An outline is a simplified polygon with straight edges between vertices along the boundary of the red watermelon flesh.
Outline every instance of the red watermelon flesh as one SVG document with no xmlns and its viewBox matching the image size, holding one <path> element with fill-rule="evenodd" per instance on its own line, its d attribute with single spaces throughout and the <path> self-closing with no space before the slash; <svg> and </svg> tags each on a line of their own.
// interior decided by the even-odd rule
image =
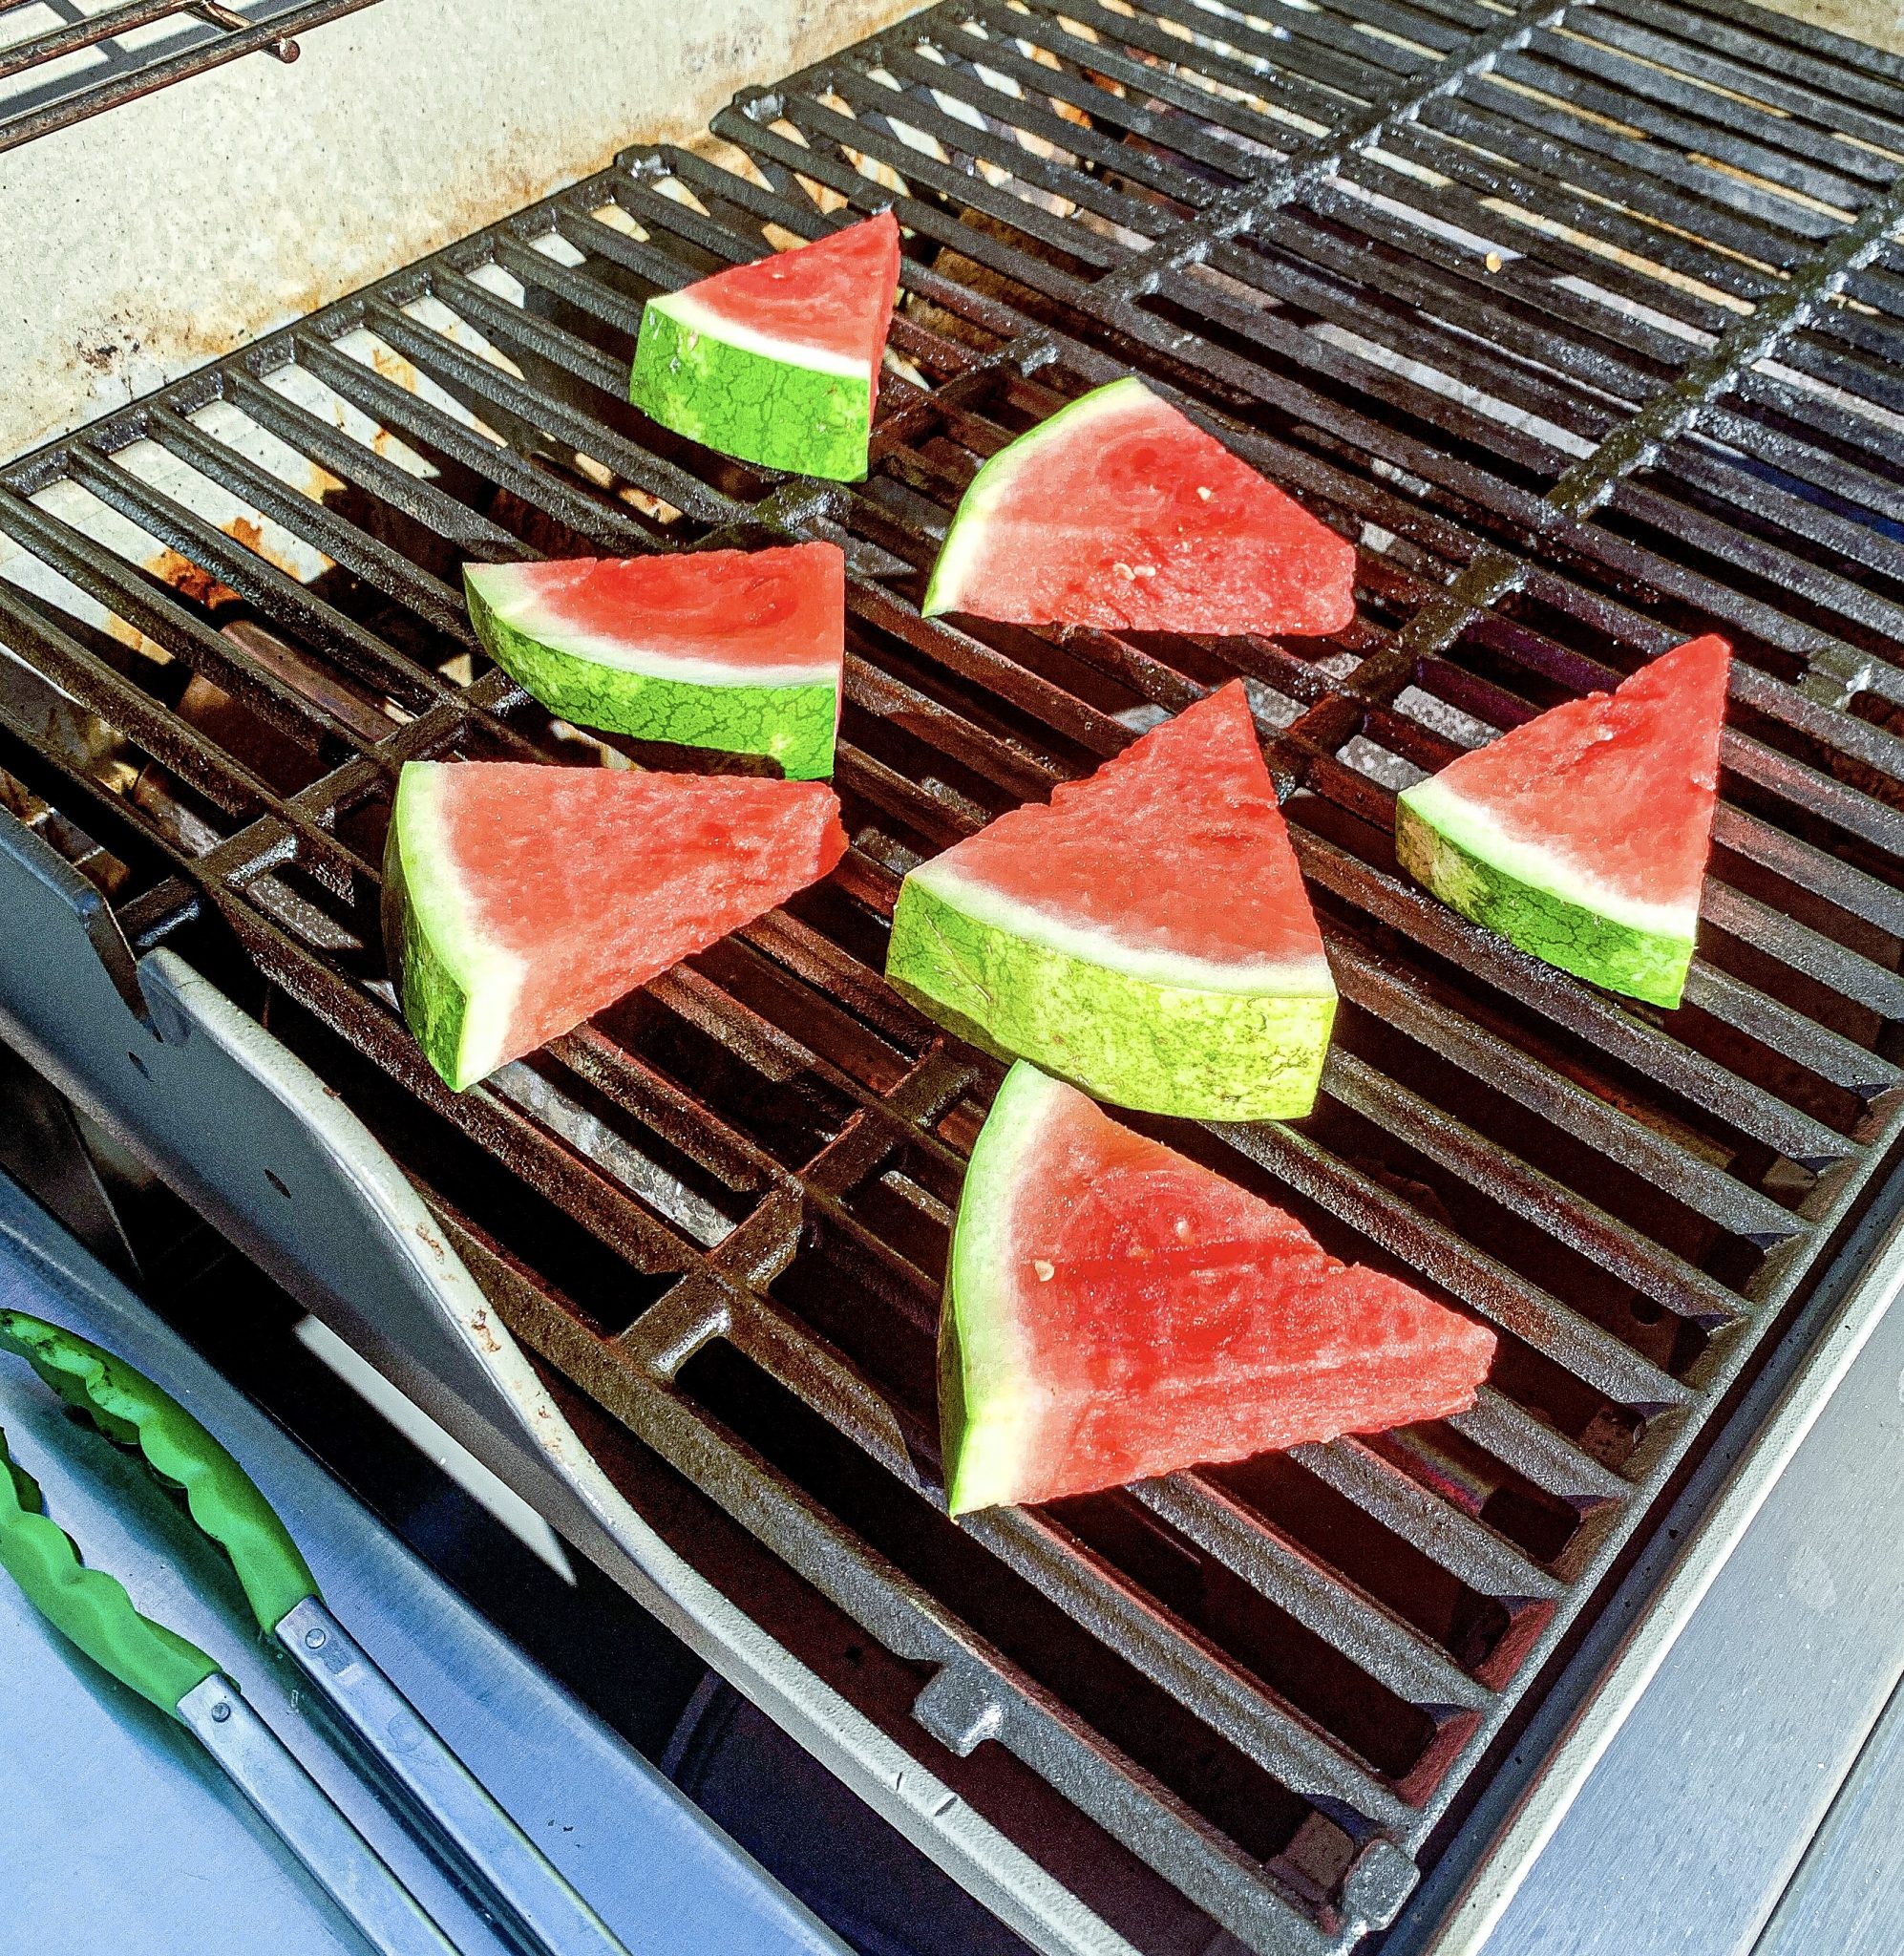
<svg viewBox="0 0 1904 1956">
<path fill-rule="evenodd" d="M 1730 665 L 1730 648 L 1723 638 L 1705 635 L 1664 653 L 1624 680 L 1616 691 L 1566 702 L 1453 761 L 1435 778 L 1449 792 L 1488 811 L 1503 836 L 1550 852 L 1594 884 L 1639 903 L 1698 910 L 1716 799 L 1720 746 Z"/>
<path fill-rule="evenodd" d="M 758 337 L 867 363 L 875 399 L 902 252 L 899 226 L 888 211 L 790 250 L 738 266 L 699 282 L 688 289 L 702 312 L 731 321 Z"/>
<path fill-rule="evenodd" d="M 1113 1121 L 1083 1095 L 1021 1062 L 1012 1069 L 974 1150 L 957 1223 L 941 1334 L 941 1412 L 950 1510 L 1056 1499 L 1189 1467 L 1450 1414 L 1470 1406 L 1493 1359 L 1494 1334 L 1391 1277 L 1332 1259 L 1296 1219 L 1179 1154 Z"/>
<path fill-rule="evenodd" d="M 457 1089 L 558 1035 L 660 972 L 764 913 L 831 870 L 846 848 L 834 793 L 822 783 L 507 763 L 407 763 L 401 774 L 388 841 L 385 928 L 407 1015 L 439 1072 Z"/>
<path fill-rule="evenodd" d="M 960 503 L 923 603 L 926 614 L 960 611 L 1009 622 L 1217 635 L 1255 633 L 1329 634 L 1345 628 L 1354 619 L 1355 548 L 1134 377 L 1124 379 L 1080 398 L 986 461 Z"/>
<path fill-rule="evenodd" d="M 1233 681 L 1147 734 L 1084 780 L 1056 787 L 1048 804 L 1028 804 L 1007 813 L 934 861 L 933 873 L 981 884 L 1076 930 L 1098 933 L 1117 948 L 1271 968 L 1310 962 L 1322 986 L 1327 983 L 1324 950 L 1240 681 Z"/>
<path fill-rule="evenodd" d="M 813 675 L 838 681 L 844 599 L 843 556 L 835 544 L 814 543 L 753 551 L 726 550 L 658 554 L 629 559 L 583 559 L 478 567 L 478 574 L 509 588 L 512 624 L 542 613 L 565 640 L 658 661 L 696 662 L 766 681 Z"/>
</svg>

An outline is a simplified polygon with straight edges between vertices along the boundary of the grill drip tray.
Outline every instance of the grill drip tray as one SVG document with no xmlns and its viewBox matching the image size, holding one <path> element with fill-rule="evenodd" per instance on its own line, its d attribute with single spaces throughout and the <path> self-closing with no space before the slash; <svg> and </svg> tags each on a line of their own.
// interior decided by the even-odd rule
<svg viewBox="0 0 1904 1956">
<path fill-rule="evenodd" d="M 1257 13 L 1175 0 L 948 1 L 717 117 L 727 160 L 649 150 L 0 473 L 0 758 L 32 843 L 14 852 L 104 951 L 108 1008 L 150 1042 L 156 972 L 217 984 L 267 1097 L 347 1109 L 388 1158 L 373 1234 L 419 1202 L 439 1268 L 477 1286 L 445 1315 L 426 1271 L 405 1321 L 466 1368 L 460 1385 L 411 1366 L 711 1658 L 1037 1943 L 1068 1950 L 1231 1934 L 1261 1951 L 1343 1950 L 1391 1921 L 1426 1868 L 1457 1871 L 1517 1779 L 1514 1740 L 1628 1565 L 1638 1567 L 1732 1405 L 1795 1322 L 1892 1158 L 1904 1047 L 1904 483 L 1895 459 L 1904 395 L 1904 66 L 1731 0 L 1485 8 L 1470 0 L 1338 0 Z M 933 1435 L 932 1335 L 949 1214 L 997 1069 L 915 1014 L 878 977 L 896 883 L 907 865 L 1123 747 L 1137 727 L 1242 675 L 1322 916 L 1344 1006 L 1321 1103 L 1308 1121 L 1171 1137 L 1302 1216 L 1333 1249 L 1404 1271 L 1500 1332 L 1495 1378 L 1471 1414 L 1041 1510 L 945 1521 Z M 422 755 L 599 756 L 482 663 L 454 585 L 460 561 L 817 538 L 848 550 L 851 644 L 838 783 L 854 848 L 834 879 L 473 1094 L 444 1094 L 392 1013 L 377 940 L 378 865 L 394 766 Z M 1396 875 L 1393 793 L 1489 734 L 1712 627 L 1739 650 L 1701 954 L 1679 1013 L 1621 1004 L 1504 950 Z M 951 505 L 984 456 L 1080 391 L 1135 368 L 1359 544 L 1360 618 L 1331 642 L 1069 636 L 921 621 L 916 603 Z M 626 360 L 648 295 L 887 203 L 909 233 L 871 479 L 852 488 L 771 478 L 669 437 L 624 405 Z M 287 1222 L 243 1150 L 193 1137 L 138 1043 L 77 1038 L 60 968 L 11 939 L 15 1029 L 31 964 L 57 1064 L 163 1126 L 169 1172 L 201 1187 L 221 1146 L 245 1189 L 205 1197 L 273 1242 Z M 307 1238 L 278 1267 L 358 1314 L 378 1265 Z"/>
</svg>

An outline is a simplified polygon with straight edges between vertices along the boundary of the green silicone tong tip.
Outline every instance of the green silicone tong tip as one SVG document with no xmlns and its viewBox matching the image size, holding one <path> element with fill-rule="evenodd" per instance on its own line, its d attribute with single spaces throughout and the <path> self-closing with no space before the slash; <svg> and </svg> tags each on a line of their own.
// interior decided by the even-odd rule
<svg viewBox="0 0 1904 1956">
<path fill-rule="evenodd" d="M 177 1716 L 179 1702 L 218 1669 L 213 1660 L 191 1643 L 140 1614 L 116 1578 L 85 1566 L 72 1539 L 43 1513 L 39 1486 L 8 1454 L 4 1431 L 0 1434 L 0 1562 L 39 1613 L 97 1664 L 170 1715 Z"/>
<path fill-rule="evenodd" d="M 116 1356 L 65 1329 L 26 1313 L 0 1308 L 0 1349 L 21 1356 L 58 1395 L 118 1444 L 137 1448 L 162 1481 L 183 1491 L 193 1522 L 227 1553 L 261 1630 L 269 1635 L 294 1606 L 319 1594 L 312 1573 L 289 1534 L 251 1479 L 209 1432 L 162 1390 Z M 76 1568 L 77 1555 L 63 1533 L 38 1514 L 39 1499 L 27 1504 L 16 1483 L 11 1504 L 0 1487 L 0 1537 L 32 1538 L 34 1524 L 57 1534 Z M 4 1563 L 49 1617 L 39 1590 L 7 1559 Z M 83 1577 L 112 1584 L 127 1611 L 137 1616 L 116 1580 L 81 1569 Z M 188 1690 L 215 1667 L 204 1659 L 204 1669 L 184 1686 Z M 170 1712 L 181 1690 L 163 1707 Z"/>
</svg>

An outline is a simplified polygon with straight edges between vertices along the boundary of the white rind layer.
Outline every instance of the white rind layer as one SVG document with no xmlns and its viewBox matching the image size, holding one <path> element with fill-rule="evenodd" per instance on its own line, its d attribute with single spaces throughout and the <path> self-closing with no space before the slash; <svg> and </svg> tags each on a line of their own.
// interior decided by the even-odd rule
<svg viewBox="0 0 1904 1956">
<path fill-rule="evenodd" d="M 1011 1501 L 1018 1496 L 1024 1461 L 1033 1456 L 1054 1400 L 1034 1379 L 1014 1294 L 1012 1253 L 1012 1196 L 1022 1182 L 1020 1164 L 1066 1090 L 1023 1060 L 1010 1069 L 972 1151 L 954 1236 L 950 1305 L 958 1329 L 965 1421 L 953 1494 L 961 1513 Z"/>
<path fill-rule="evenodd" d="M 500 565 L 468 565 L 464 573 L 500 622 L 553 650 L 611 669 L 705 686 L 789 686 L 808 684 L 840 685 L 840 666 L 823 661 L 767 665 L 743 665 L 647 648 L 631 641 L 576 629 L 565 621 L 558 607 L 543 602 Z"/>
<path fill-rule="evenodd" d="M 1141 380 L 1130 375 L 1077 399 L 1028 432 L 985 462 L 969 485 L 955 513 L 953 523 L 933 571 L 922 606 L 923 616 L 961 609 L 973 561 L 984 546 L 991 516 L 1018 475 L 1061 430 L 1075 436 L 1081 423 L 1089 424 L 1106 415 L 1124 413 L 1153 398 Z"/>
<path fill-rule="evenodd" d="M 1063 919 L 962 874 L 942 856 L 911 871 L 912 880 L 973 920 L 1130 978 L 1155 985 L 1252 996 L 1334 997 L 1336 989 L 1324 955 L 1279 961 L 1263 959 L 1215 960 L 1132 944 L 1110 929 Z"/>
<path fill-rule="evenodd" d="M 485 941 L 463 888 L 448 871 L 455 855 L 443 809 L 446 776 L 455 763 L 412 763 L 404 769 L 396 814 L 404 886 L 414 923 L 424 933 L 438 962 L 462 989 L 466 1001 L 459 1057 L 461 1076 L 472 1081 L 485 1076 L 502 1063 L 527 967 L 525 959 Z"/>
<path fill-rule="evenodd" d="M 676 321 L 686 331 L 714 339 L 734 348 L 779 363 L 843 377 L 863 380 L 871 387 L 875 377 L 872 362 L 793 340 L 776 338 L 726 317 L 684 291 L 650 299 L 649 305 Z"/>
<path fill-rule="evenodd" d="M 1689 940 L 1696 936 L 1699 919 L 1698 896 L 1680 905 L 1650 902 L 1615 889 L 1552 847 L 1509 835 L 1490 809 L 1458 794 L 1436 776 L 1405 790 L 1403 798 L 1417 816 L 1455 844 L 1509 875 L 1576 906 L 1640 932 Z"/>
</svg>

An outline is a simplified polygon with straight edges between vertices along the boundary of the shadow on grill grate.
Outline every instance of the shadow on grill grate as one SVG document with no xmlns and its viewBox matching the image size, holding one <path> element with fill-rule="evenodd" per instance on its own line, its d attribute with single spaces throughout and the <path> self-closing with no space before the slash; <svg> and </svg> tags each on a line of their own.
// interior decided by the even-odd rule
<svg viewBox="0 0 1904 1956">
<path fill-rule="evenodd" d="M 952 0 L 717 117 L 720 158 L 649 151 L 6 471 L 0 505 L 0 761 L 108 850 L 90 859 L 136 944 L 237 945 L 434 1200 L 524 1341 L 640 1437 L 630 1452 L 732 1519 L 687 1544 L 711 1571 L 750 1535 L 799 1574 L 799 1605 L 857 1623 L 900 1664 L 842 1683 L 977 1804 L 1080 1881 L 1006 1752 L 1252 1947 L 1341 1949 L 1390 1919 L 1533 1680 L 1838 1232 L 1895 1137 L 1904 1023 L 1904 69 L 1730 0 L 1502 6 L 1465 1 Z M 878 977 L 897 881 L 912 862 L 1102 758 L 1233 674 L 1246 678 L 1345 1001 L 1321 1102 L 1306 1123 L 1170 1137 L 1303 1217 L 1334 1250 L 1404 1271 L 1501 1333 L 1494 1381 L 1469 1415 L 952 1528 L 938 1485 L 931 1340 L 951 1211 L 996 1067 L 939 1034 Z M 848 691 L 838 777 L 853 850 L 834 880 L 459 1100 L 429 1074 L 392 1011 L 375 925 L 383 823 L 398 761 L 453 753 L 621 764 L 630 752 L 551 723 L 480 656 L 454 585 L 460 561 L 820 537 L 850 554 Z M 1396 874 L 1393 794 L 1455 753 L 1712 627 L 1740 653 L 1700 954 L 1680 1012 L 1617 1002 L 1506 949 Z M 1133 366 L 1360 544 L 1361 618 L 1336 641 L 1189 641 L 925 623 L 915 605 L 950 509 L 981 459 L 1066 399 Z M 667 436 L 624 404 L 625 367 L 646 296 L 891 202 L 909 232 L 870 481 L 847 489 L 769 477 Z"/>
</svg>

